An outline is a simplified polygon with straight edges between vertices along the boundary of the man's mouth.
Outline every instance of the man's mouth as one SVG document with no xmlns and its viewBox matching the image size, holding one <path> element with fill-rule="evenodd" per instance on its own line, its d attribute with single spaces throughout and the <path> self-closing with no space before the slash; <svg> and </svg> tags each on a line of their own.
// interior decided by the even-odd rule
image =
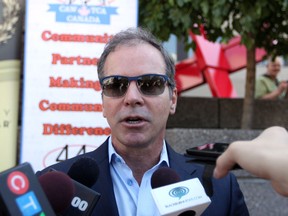
<svg viewBox="0 0 288 216">
<path fill-rule="evenodd" d="M 130 124 L 138 124 L 142 122 L 144 120 L 142 118 L 138 117 L 130 117 L 126 119 L 125 118 L 125 122 L 129 123 Z"/>
</svg>

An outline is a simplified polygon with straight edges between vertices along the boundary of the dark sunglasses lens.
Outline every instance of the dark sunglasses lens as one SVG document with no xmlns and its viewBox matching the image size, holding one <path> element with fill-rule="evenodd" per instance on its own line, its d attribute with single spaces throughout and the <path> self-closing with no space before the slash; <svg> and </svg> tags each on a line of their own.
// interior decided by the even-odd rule
<svg viewBox="0 0 288 216">
<path fill-rule="evenodd" d="M 143 76 L 137 80 L 138 84 L 138 85 L 142 93 L 146 95 L 159 95 L 163 93 L 165 88 L 166 81 L 164 77 L 163 76 L 153 75 L 149 75 L 147 76 Z"/>
<path fill-rule="evenodd" d="M 126 92 L 128 88 L 128 84 L 129 82 L 127 78 L 123 77 L 109 77 L 105 79 L 104 79 L 102 84 L 103 88 L 103 94 L 110 97 L 119 97 L 123 96 Z"/>
</svg>

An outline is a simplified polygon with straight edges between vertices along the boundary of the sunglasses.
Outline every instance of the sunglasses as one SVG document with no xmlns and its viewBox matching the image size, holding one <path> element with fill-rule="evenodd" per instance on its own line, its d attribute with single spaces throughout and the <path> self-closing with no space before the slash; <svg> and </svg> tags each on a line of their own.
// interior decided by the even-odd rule
<svg viewBox="0 0 288 216">
<path fill-rule="evenodd" d="M 157 74 L 146 74 L 144 75 L 131 77 L 115 75 L 106 77 L 100 79 L 100 82 L 103 92 L 104 95 L 110 97 L 121 97 L 125 95 L 128 89 L 129 85 L 131 81 L 136 81 L 137 86 L 139 91 L 144 95 L 153 96 L 159 95 L 163 93 L 165 89 L 166 83 L 171 84 L 169 77 L 165 75 Z"/>
</svg>

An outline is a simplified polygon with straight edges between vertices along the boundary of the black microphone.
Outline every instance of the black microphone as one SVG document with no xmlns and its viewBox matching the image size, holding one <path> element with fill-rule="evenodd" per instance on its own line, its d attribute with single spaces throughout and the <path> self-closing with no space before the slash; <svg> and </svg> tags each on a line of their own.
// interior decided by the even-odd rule
<svg viewBox="0 0 288 216">
<path fill-rule="evenodd" d="M 152 189 L 168 185 L 179 182 L 181 180 L 179 175 L 172 169 L 168 167 L 160 167 L 154 172 L 151 178 L 151 185 Z"/>
<path fill-rule="evenodd" d="M 92 212 L 98 201 L 101 195 L 97 192 L 89 188 L 94 185 L 98 178 L 99 174 L 99 169 L 97 164 L 95 160 L 89 157 L 82 157 L 75 162 L 70 168 L 67 174 L 72 178 L 74 183 L 75 189 L 75 194 L 71 202 L 69 207 L 60 215 L 65 216 L 89 216 Z"/>
<path fill-rule="evenodd" d="M 52 207 L 56 214 L 58 214 L 62 212 L 67 208 L 69 207 L 72 199 L 75 193 L 75 188 L 74 183 L 70 177 L 66 174 L 62 172 L 56 171 L 51 171 L 39 176 L 39 178 L 38 179 Z"/>
<path fill-rule="evenodd" d="M 55 216 L 55 214 L 34 172 L 30 164 L 26 162 L 10 169 L 4 171 L 0 173 L 0 181 L 1 185 L 0 190 L 0 216 L 12 216 L 33 215 L 37 216 L 44 215 Z"/>
<path fill-rule="evenodd" d="M 160 215 L 179 216 L 196 216 L 201 215 L 211 202 L 210 198 L 207 196 L 203 187 L 198 178 L 191 179 L 184 181 L 180 181 L 181 179 L 179 175 L 172 169 L 168 167 L 161 167 L 153 173 L 151 178 L 152 196 L 154 200 L 159 211 Z"/>
<path fill-rule="evenodd" d="M 88 187 L 92 187 L 95 182 L 97 181 L 99 174 L 99 169 L 97 163 L 93 158 L 89 157 L 84 157 L 79 159 L 74 163 L 73 163 L 69 170 L 67 174 L 74 180 Z"/>
</svg>

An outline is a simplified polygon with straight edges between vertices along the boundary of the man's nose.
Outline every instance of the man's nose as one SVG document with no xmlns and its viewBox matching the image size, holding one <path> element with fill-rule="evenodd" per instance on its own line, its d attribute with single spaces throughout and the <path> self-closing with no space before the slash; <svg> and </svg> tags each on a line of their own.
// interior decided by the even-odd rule
<svg viewBox="0 0 288 216">
<path fill-rule="evenodd" d="M 143 101 L 142 94 L 139 89 L 137 85 L 136 81 L 131 81 L 129 86 L 128 87 L 127 91 L 125 95 L 125 103 L 129 104 L 142 103 Z"/>
</svg>

